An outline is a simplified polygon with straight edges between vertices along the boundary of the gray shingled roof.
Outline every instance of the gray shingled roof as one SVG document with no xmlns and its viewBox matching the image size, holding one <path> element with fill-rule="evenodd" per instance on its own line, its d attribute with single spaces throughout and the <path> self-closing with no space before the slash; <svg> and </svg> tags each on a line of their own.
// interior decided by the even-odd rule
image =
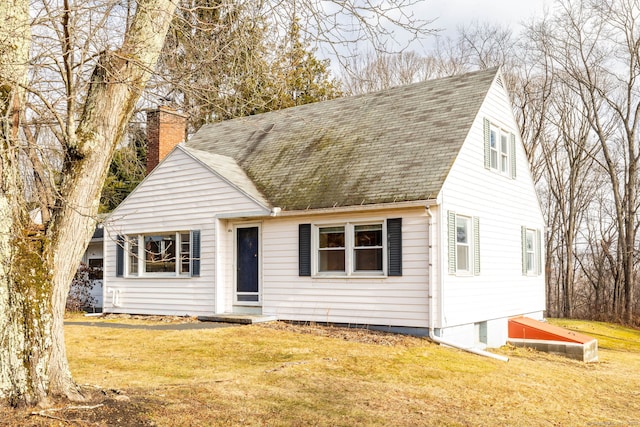
<svg viewBox="0 0 640 427">
<path fill-rule="evenodd" d="M 190 148 L 233 158 L 273 207 L 292 210 L 433 199 L 437 196 L 498 71 L 494 68 L 482 71 L 424 82 L 364 95 L 336 99 L 203 126 L 185 145 Z"/>
</svg>

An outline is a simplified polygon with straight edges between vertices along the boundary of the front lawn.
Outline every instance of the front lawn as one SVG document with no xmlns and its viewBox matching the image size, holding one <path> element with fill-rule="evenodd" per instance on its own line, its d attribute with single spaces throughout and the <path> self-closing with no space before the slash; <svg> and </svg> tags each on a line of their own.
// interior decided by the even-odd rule
<svg viewBox="0 0 640 427">
<path fill-rule="evenodd" d="M 416 425 L 489 426 L 557 426 L 640 425 L 640 331 L 603 323 L 564 321 L 553 321 L 600 339 L 599 363 L 587 364 L 530 350 L 506 347 L 496 351 L 511 358 L 507 363 L 432 344 L 424 339 L 333 328 L 293 326 L 281 323 L 206 330 L 169 331 L 101 328 L 75 325 L 66 327 L 67 345 L 71 367 L 77 382 L 101 391 L 108 398 L 103 406 L 89 411 L 110 413 L 111 418 L 95 416 L 91 425 L 107 425 L 120 415 L 121 425 L 200 426 L 212 425 L 287 426 L 412 426 Z M 72 413 L 76 420 L 89 419 L 79 410 Z M 45 417 L 29 417 L 30 422 L 44 422 Z"/>
</svg>

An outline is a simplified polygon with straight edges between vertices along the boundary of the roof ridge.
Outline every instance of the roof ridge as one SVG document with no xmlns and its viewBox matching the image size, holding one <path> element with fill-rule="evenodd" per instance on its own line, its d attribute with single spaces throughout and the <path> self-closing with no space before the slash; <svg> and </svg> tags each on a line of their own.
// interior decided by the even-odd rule
<svg viewBox="0 0 640 427">
<path fill-rule="evenodd" d="M 459 80 L 481 75 L 494 75 L 501 69 L 500 65 L 484 69 L 466 72 L 462 74 L 450 75 L 411 83 L 404 85 L 398 85 L 370 92 L 351 95 L 299 105 L 289 107 L 277 110 L 274 110 L 252 115 L 238 117 L 216 122 L 208 123 L 202 126 L 215 126 L 224 123 L 240 120 L 248 121 L 262 119 L 271 115 L 278 115 L 285 114 L 294 110 L 312 108 L 318 104 L 331 103 L 339 101 L 349 101 L 361 98 L 365 98 L 378 96 L 382 94 L 393 93 L 400 90 L 405 90 L 421 86 L 427 86 L 447 80 Z"/>
<path fill-rule="evenodd" d="M 422 200 L 436 197 L 499 70 L 494 68 L 387 89 L 358 96 L 340 98 L 222 122 L 204 126 L 186 143 L 188 147 L 233 158 L 272 206 L 288 209 L 296 209 Z"/>
</svg>

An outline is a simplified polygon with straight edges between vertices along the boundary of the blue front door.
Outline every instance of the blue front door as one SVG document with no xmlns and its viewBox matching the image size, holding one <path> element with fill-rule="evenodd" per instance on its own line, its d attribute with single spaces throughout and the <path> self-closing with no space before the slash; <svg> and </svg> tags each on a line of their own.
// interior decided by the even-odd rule
<svg viewBox="0 0 640 427">
<path fill-rule="evenodd" d="M 236 229 L 237 251 L 236 258 L 237 262 L 236 283 L 236 301 L 239 303 L 257 303 L 260 301 L 259 288 L 259 240 L 258 242 L 259 231 L 259 227 L 245 227 Z"/>
</svg>

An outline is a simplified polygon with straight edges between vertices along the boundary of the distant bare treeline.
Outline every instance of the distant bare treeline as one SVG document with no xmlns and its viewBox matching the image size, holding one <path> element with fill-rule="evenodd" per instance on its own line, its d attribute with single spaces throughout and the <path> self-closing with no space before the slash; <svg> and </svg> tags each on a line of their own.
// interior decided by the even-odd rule
<svg viewBox="0 0 640 427">
<path fill-rule="evenodd" d="M 343 78 L 346 92 L 359 93 L 436 77 L 501 65 L 510 91 L 547 224 L 546 249 L 547 315 L 553 317 L 575 317 L 636 323 L 640 320 L 638 230 L 640 148 L 638 130 L 640 115 L 640 25 L 640 6 L 636 0 L 574 1 L 562 0 L 555 3 L 547 16 L 531 19 L 517 34 L 505 26 L 477 23 L 459 29 L 456 37 L 438 40 L 434 48 L 425 57 L 410 51 L 393 55 L 373 55 L 353 61 Z"/>
</svg>

